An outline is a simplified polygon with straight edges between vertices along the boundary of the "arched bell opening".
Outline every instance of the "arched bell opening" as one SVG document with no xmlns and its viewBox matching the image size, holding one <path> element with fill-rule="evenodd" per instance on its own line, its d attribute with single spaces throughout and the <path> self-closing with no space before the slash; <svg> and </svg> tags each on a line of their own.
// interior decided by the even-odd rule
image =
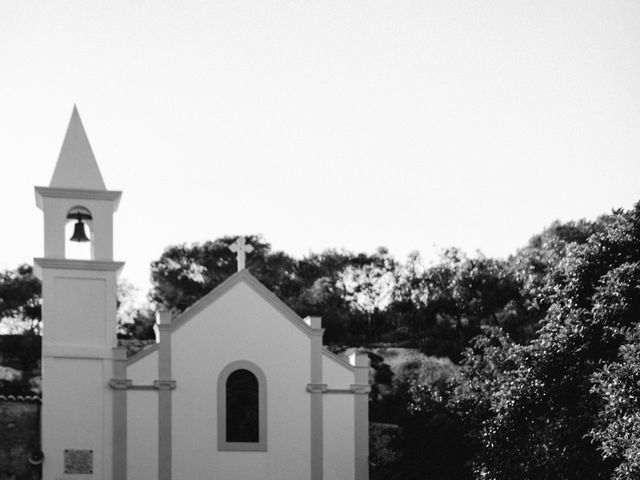
<svg viewBox="0 0 640 480">
<path fill-rule="evenodd" d="M 91 260 L 93 249 L 93 218 L 90 212 L 87 208 L 80 206 L 76 206 L 69 210 L 66 217 L 65 232 L 65 257 L 68 259 L 74 259 Z"/>
</svg>

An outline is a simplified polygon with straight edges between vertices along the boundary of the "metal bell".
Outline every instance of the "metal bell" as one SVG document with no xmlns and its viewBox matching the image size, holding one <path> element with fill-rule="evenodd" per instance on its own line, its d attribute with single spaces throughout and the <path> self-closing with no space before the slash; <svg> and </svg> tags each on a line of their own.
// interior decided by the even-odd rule
<svg viewBox="0 0 640 480">
<path fill-rule="evenodd" d="M 79 211 L 75 211 L 71 210 L 73 211 L 67 215 L 67 219 L 73 219 L 78 220 L 74 226 L 74 231 L 70 241 L 79 242 L 85 242 L 90 241 L 85 232 L 83 220 L 91 220 L 92 218 L 90 214 Z"/>
<path fill-rule="evenodd" d="M 87 236 L 84 229 L 84 224 L 81 219 L 79 219 L 74 226 L 74 231 L 72 236 L 70 239 L 71 241 L 80 242 L 86 242 L 90 240 Z"/>
</svg>

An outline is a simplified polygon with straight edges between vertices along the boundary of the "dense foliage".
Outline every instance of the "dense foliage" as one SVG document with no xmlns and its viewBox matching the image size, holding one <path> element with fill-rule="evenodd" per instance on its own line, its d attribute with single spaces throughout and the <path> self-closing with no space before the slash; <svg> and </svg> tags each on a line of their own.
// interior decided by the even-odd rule
<svg viewBox="0 0 640 480">
<path fill-rule="evenodd" d="M 630 211 L 615 211 L 594 221 L 555 222 L 508 259 L 470 257 L 455 249 L 446 250 L 435 264 L 426 267 L 417 253 L 400 263 L 382 247 L 372 254 L 330 250 L 296 259 L 275 250 L 258 235 L 247 238 L 256 250 L 248 256 L 247 266 L 256 277 L 301 315 L 323 315 L 326 342 L 338 351 L 342 346 L 368 346 L 373 352 L 390 345 L 416 348 L 420 352 L 392 369 L 373 354 L 371 409 L 372 421 L 400 425 L 381 479 L 445 479 L 628 480 L 640 478 L 640 243 L 640 203 Z M 150 296 L 154 304 L 179 311 L 186 309 L 236 271 L 235 255 L 228 248 L 236 237 L 225 237 L 201 244 L 170 246 L 152 266 L 153 289 Z M 38 323 L 40 286 L 27 266 L 0 274 L 0 315 Z M 133 337 L 152 336 L 153 318 L 149 309 L 129 309 L 128 319 L 122 322 L 121 333 Z M 128 294 L 125 287 L 120 293 L 122 306 Z M 456 365 L 437 359 L 449 357 Z"/>
<path fill-rule="evenodd" d="M 19 331 L 24 331 L 31 334 L 40 333 L 41 307 L 41 284 L 38 278 L 33 274 L 33 268 L 29 265 L 24 264 L 19 266 L 14 270 L 6 270 L 0 273 L 0 319 L 6 323 L 11 323 L 11 327 Z"/>
<path fill-rule="evenodd" d="M 405 263 L 397 262 L 384 247 L 371 254 L 329 250 L 297 260 L 282 252 L 272 252 L 270 245 L 258 236 L 252 236 L 247 240 L 256 247 L 247 260 L 247 267 L 257 278 L 301 315 L 322 315 L 325 329 L 325 342 L 335 345 L 390 343 L 419 347 L 425 353 L 458 359 L 470 340 L 481 332 L 482 325 L 499 325 L 522 342 L 532 335 L 536 319 L 528 313 L 523 283 L 510 262 L 483 257 L 471 258 L 454 249 L 446 251 L 438 264 L 425 268 L 418 254 L 411 254 Z M 213 242 L 168 247 L 160 259 L 152 263 L 153 301 L 167 308 L 183 311 L 235 272 L 235 257 L 228 247 L 236 237 L 224 237 Z"/>
<path fill-rule="evenodd" d="M 449 463 L 466 465 L 463 472 L 447 478 L 511 479 L 638 479 L 640 426 L 638 333 L 636 324 L 640 319 L 640 204 L 630 212 L 618 212 L 600 219 L 588 235 L 568 239 L 556 238 L 549 244 L 532 245 L 523 253 L 530 258 L 555 258 L 554 262 L 545 262 L 540 277 L 531 282 L 535 287 L 531 292 L 533 307 L 544 314 L 539 329 L 529 341 L 517 344 L 500 328 L 487 328 L 464 353 L 459 375 L 442 386 L 414 386 L 407 425 L 417 425 L 425 438 L 439 429 L 442 418 L 446 419 L 461 451 L 437 444 L 437 452 L 429 452 L 436 460 L 401 478 L 422 478 L 429 471 L 438 471 L 441 459 L 447 457 Z M 405 457 L 399 468 L 424 464 L 425 452 L 404 445 Z M 543 255 L 531 255 L 532 250 L 548 249 Z"/>
</svg>

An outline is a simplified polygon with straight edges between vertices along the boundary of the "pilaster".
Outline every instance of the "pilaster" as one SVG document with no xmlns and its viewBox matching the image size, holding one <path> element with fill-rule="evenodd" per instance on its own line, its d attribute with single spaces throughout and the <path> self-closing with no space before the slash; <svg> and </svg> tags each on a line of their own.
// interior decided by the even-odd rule
<svg viewBox="0 0 640 480">
<path fill-rule="evenodd" d="M 323 384 L 322 359 L 322 339 L 323 331 L 321 327 L 321 317 L 307 317 L 303 320 L 314 330 L 311 337 L 310 379 L 311 381 L 306 390 L 310 393 L 310 437 L 311 459 L 311 480 L 323 480 L 323 393 L 327 386 Z"/>
<path fill-rule="evenodd" d="M 113 390 L 113 431 L 113 478 L 119 480 L 127 480 L 127 389 L 130 385 L 132 381 L 126 379 L 126 347 L 118 347 L 113 349 L 114 359 L 114 377 L 110 383 Z"/>
<path fill-rule="evenodd" d="M 368 411 L 368 395 L 370 391 L 369 380 L 369 358 L 367 354 L 363 352 L 357 352 L 350 355 L 349 360 L 355 371 L 354 378 L 355 382 L 351 386 L 354 396 L 354 403 L 355 463 L 355 480 L 369 480 L 369 448 L 368 444 L 369 434 Z"/>
<path fill-rule="evenodd" d="M 172 379 L 171 356 L 171 311 L 159 311 L 156 317 L 156 324 L 159 344 L 158 349 L 158 380 L 154 382 L 154 386 L 158 391 L 158 437 L 159 441 L 158 450 L 158 480 L 171 480 L 172 476 L 172 391 L 175 387 L 175 383 Z"/>
</svg>

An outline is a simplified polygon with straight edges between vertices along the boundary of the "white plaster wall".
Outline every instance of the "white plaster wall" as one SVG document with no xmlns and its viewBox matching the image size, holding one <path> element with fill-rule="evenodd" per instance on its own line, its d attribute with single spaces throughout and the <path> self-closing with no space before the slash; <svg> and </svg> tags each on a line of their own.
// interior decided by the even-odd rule
<svg viewBox="0 0 640 480">
<path fill-rule="evenodd" d="M 43 269 L 43 309 L 43 318 L 48 320 L 43 328 L 43 346 L 52 345 L 67 345 L 112 348 L 116 346 L 116 303 L 107 302 L 107 299 L 116 299 L 116 272 L 89 272 L 81 270 L 57 270 Z"/>
<path fill-rule="evenodd" d="M 64 322 L 54 323 L 47 333 L 47 343 L 56 343 L 103 346 L 113 344 L 112 338 L 107 339 L 105 329 L 106 307 L 106 281 L 102 279 L 83 279 L 73 276 L 56 278 L 53 287 L 53 294 L 56 300 L 53 307 L 55 310 L 53 319 L 64 319 Z M 115 339 L 115 329 L 110 335 Z"/>
<path fill-rule="evenodd" d="M 323 463 L 324 479 L 331 480 L 355 479 L 355 447 L 354 424 L 354 394 L 325 394 L 323 398 L 323 419 L 324 431 L 323 442 L 324 458 Z"/>
<path fill-rule="evenodd" d="M 178 383 L 173 395 L 173 478 L 195 480 L 234 480 L 238 479 L 303 480 L 310 478 L 310 400 L 305 388 L 310 379 L 310 338 L 245 283 L 241 281 L 187 323 L 174 331 L 172 341 L 173 377 Z M 216 415 L 217 401 L 217 382 L 219 374 L 226 365 L 239 359 L 256 363 L 266 375 L 267 406 L 267 452 L 218 452 Z"/>
<path fill-rule="evenodd" d="M 61 479 L 64 474 L 64 449 L 93 450 L 93 473 L 91 477 L 97 480 L 111 479 L 113 435 L 112 423 L 113 409 L 112 405 L 113 393 L 107 384 L 113 376 L 112 348 L 116 342 L 115 272 L 43 268 L 43 312 L 44 324 L 42 369 L 43 373 L 42 446 L 45 457 L 43 468 L 43 478 Z"/>
<path fill-rule="evenodd" d="M 332 354 L 323 352 L 323 383 L 325 383 L 329 389 L 347 389 L 354 383 L 354 370 L 342 364 L 339 360 L 332 358 Z"/>
<path fill-rule="evenodd" d="M 157 480 L 158 476 L 158 390 L 135 390 L 127 390 L 127 471 L 130 480 Z M 130 379 L 134 385 L 151 385 L 158 377 L 158 353 L 156 349 L 134 363 L 127 365 L 126 378 Z"/>
<path fill-rule="evenodd" d="M 132 363 L 127 365 L 126 374 L 126 378 L 131 379 L 133 384 L 142 385 L 151 385 L 154 380 L 158 379 L 158 351 L 154 350 L 138 360 Z"/>
<path fill-rule="evenodd" d="M 99 359 L 69 359 L 44 357 L 42 366 L 43 382 L 42 431 L 42 442 L 45 459 L 43 466 L 43 478 L 55 479 L 64 477 L 64 449 L 93 450 L 93 474 L 89 476 L 96 480 L 111 480 L 111 464 L 112 444 L 111 440 L 112 394 L 107 384 L 112 375 L 112 362 Z M 73 475 L 80 479 L 89 477 L 85 475 Z M 64 399 L 64 401 L 52 401 L 55 399 Z"/>
<path fill-rule="evenodd" d="M 158 476 L 158 394 L 156 390 L 148 391 L 128 390 L 127 395 L 128 408 L 127 429 L 127 468 L 129 480 L 157 480 Z"/>
</svg>

